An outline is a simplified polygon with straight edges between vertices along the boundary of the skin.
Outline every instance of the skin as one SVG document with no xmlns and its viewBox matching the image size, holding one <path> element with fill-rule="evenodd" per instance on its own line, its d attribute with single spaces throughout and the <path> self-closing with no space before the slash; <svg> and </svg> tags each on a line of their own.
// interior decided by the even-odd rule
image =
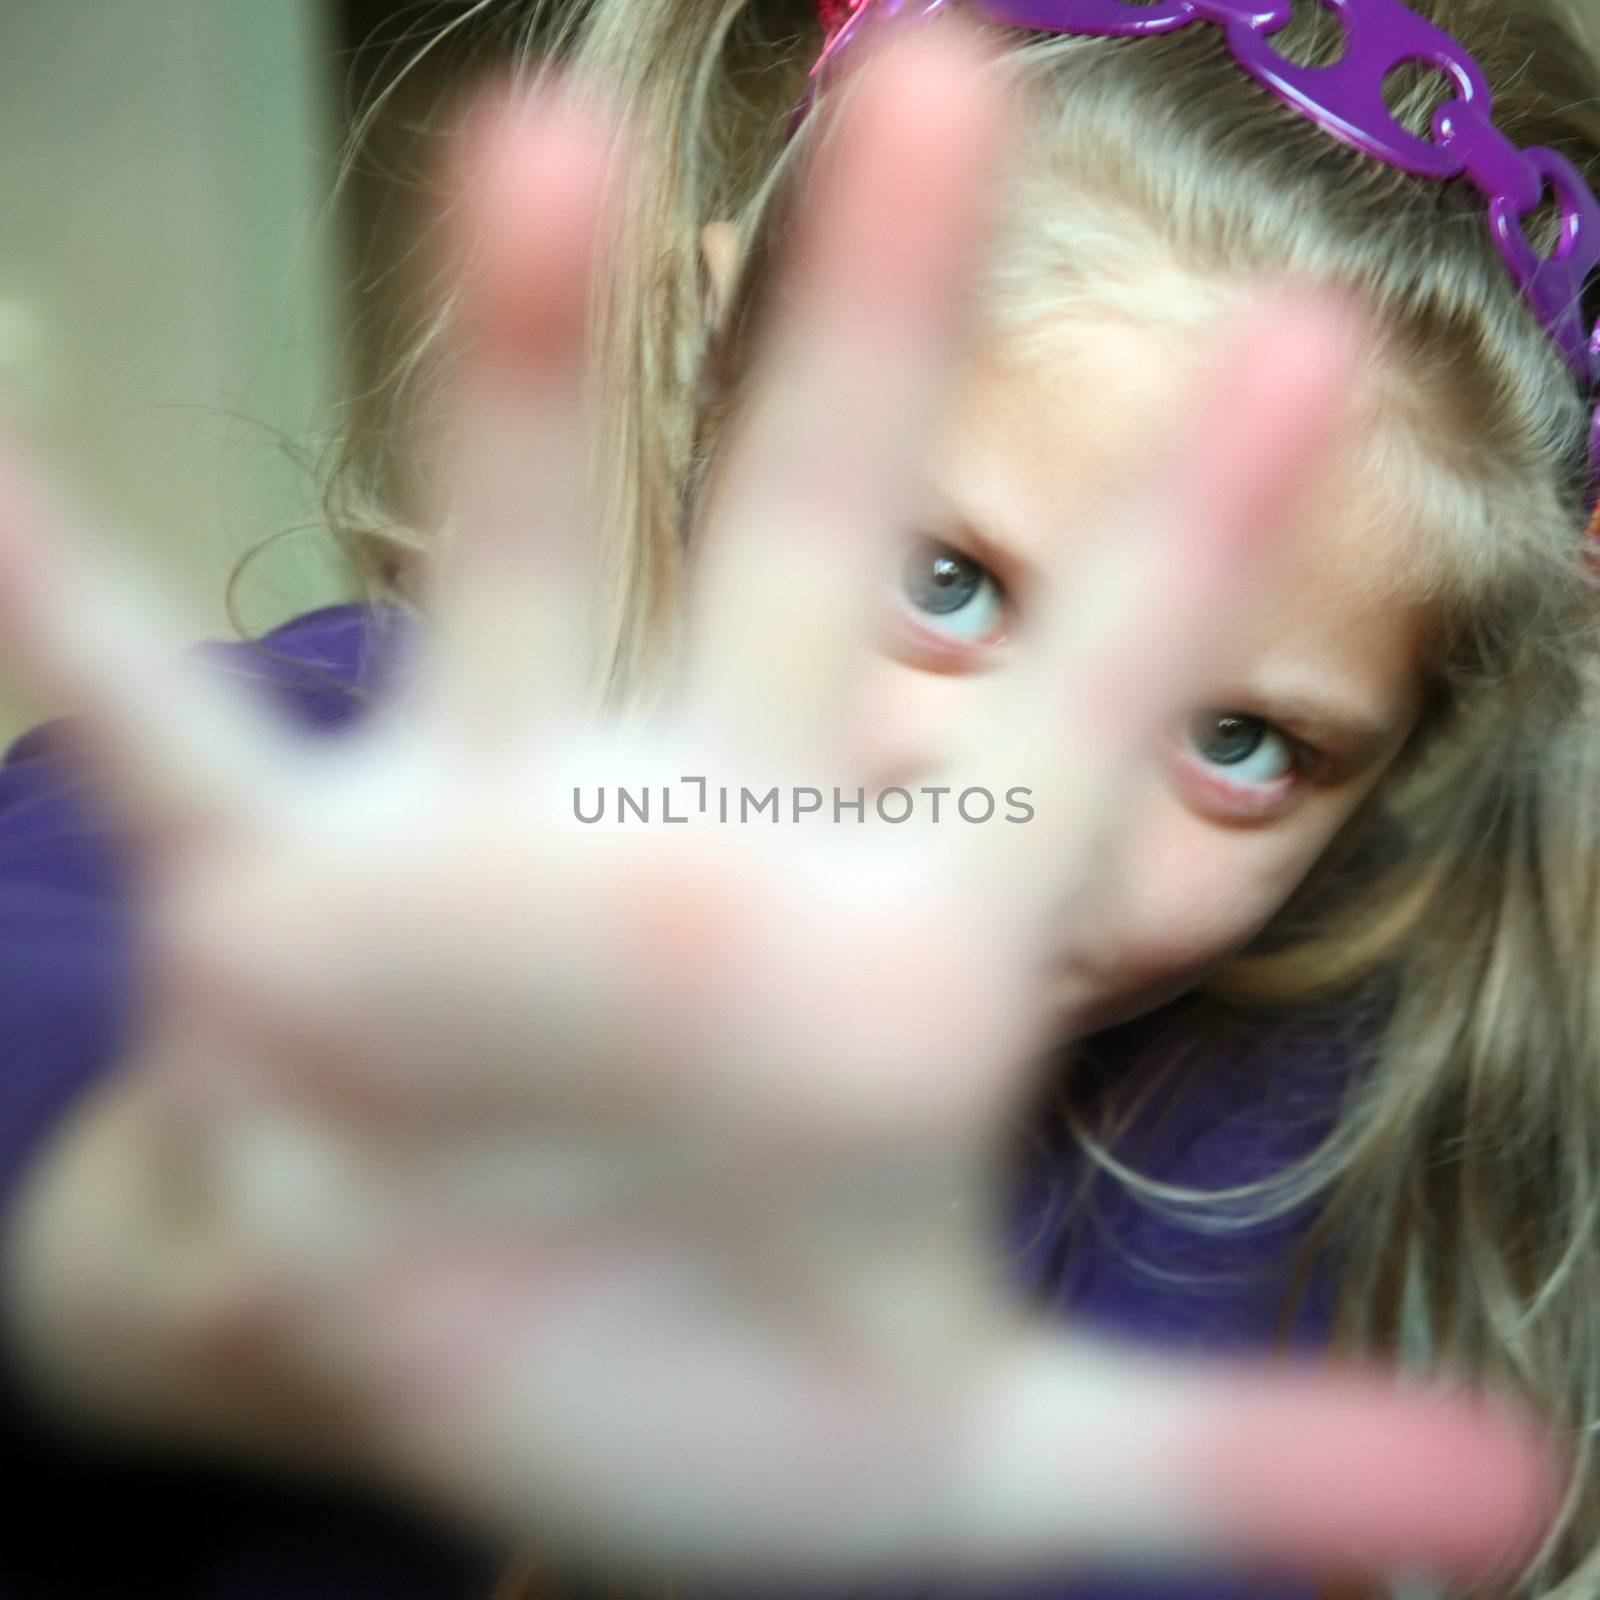
<svg viewBox="0 0 1600 1600">
<path fill-rule="evenodd" d="M 1090 1031 L 1141 1015 L 1197 986 L 1269 923 L 1402 749 L 1421 709 L 1423 613 L 1408 581 L 1403 509 L 1336 460 L 1337 494 L 1305 496 L 1284 521 L 1274 561 L 1258 574 L 1235 631 L 1236 651 L 1194 686 L 1194 710 L 1254 716 L 1271 725 L 1243 760 L 1222 761 L 1205 749 L 1207 729 L 1180 718 L 1159 750 L 1127 777 L 1133 848 L 1116 850 L 1063 929 L 1056 956 L 1063 1030 Z M 1096 526 L 1095 506 L 1148 456 L 1153 418 L 1173 415 L 1195 373 L 1164 325 L 1110 322 L 1071 330 L 1033 353 L 991 344 L 967 362 L 946 427 L 928 454 L 929 502 L 915 533 L 983 565 L 984 583 L 957 611 L 930 612 L 896 575 L 873 657 L 862 673 L 857 761 L 873 783 L 937 784 L 952 730 L 998 717 L 1040 644 L 1033 619 L 1048 592 L 1071 584 Z M 730 290 L 739 247 L 735 228 L 719 221 L 701 234 L 713 306 Z M 1358 715 L 1370 737 L 1323 730 L 1307 719 L 1308 701 Z"/>
</svg>

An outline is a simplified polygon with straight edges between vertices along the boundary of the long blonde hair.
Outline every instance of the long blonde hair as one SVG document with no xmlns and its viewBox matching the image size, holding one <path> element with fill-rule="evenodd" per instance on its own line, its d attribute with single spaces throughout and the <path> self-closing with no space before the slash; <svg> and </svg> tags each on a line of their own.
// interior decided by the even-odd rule
<svg viewBox="0 0 1600 1600">
<path fill-rule="evenodd" d="M 1271 1181 L 1218 1195 L 1180 1192 L 1145 1179 L 1114 1154 L 1109 1123 L 1066 1110 L 1082 1149 L 1154 1205 L 1194 1218 L 1221 1202 L 1266 1216 L 1317 1202 L 1298 1277 L 1331 1251 L 1340 1263 L 1335 1344 L 1449 1366 L 1529 1396 L 1568 1447 L 1571 1486 L 1555 1533 L 1513 1587 L 1518 1596 L 1587 1600 L 1600 1589 L 1600 1491 L 1591 1468 L 1600 1415 L 1600 680 L 1595 585 L 1579 554 L 1589 406 L 1494 252 L 1475 188 L 1412 178 L 1338 143 L 1247 79 L 1208 25 L 1155 37 L 1112 41 L 994 30 L 1030 108 L 982 298 L 996 325 L 1018 333 L 1126 302 L 1142 318 L 1141 273 L 1158 255 L 1203 280 L 1286 270 L 1353 287 L 1378 314 L 1392 379 L 1366 461 L 1415 516 L 1416 568 L 1431 614 L 1427 708 L 1406 749 L 1263 936 L 1205 985 L 1192 1016 L 1212 1030 L 1385 998 L 1335 1129 L 1310 1155 Z M 601 87 L 632 129 L 634 183 L 592 300 L 591 367 L 607 445 L 595 526 L 614 530 L 597 624 L 605 671 L 596 693 L 613 703 L 648 695 L 673 647 L 695 499 L 739 387 L 807 143 L 783 135 L 821 41 L 813 0 L 536 0 L 518 9 L 523 73 L 532 80 L 553 63 Z M 1499 124 L 1522 146 L 1549 145 L 1600 178 L 1600 69 L 1548 0 L 1411 0 L 1476 55 L 1496 92 Z M 389 436 L 358 429 L 335 464 L 329 511 L 371 594 L 409 604 L 408 575 L 422 541 L 393 510 L 404 422 Z M 699 231 L 721 217 L 737 225 L 743 256 L 730 300 L 715 322 L 707 311 Z M 1412 66 L 1389 84 L 1399 120 L 1424 137 L 1448 86 L 1437 72 Z M 1321 4 L 1302 7 L 1276 45 L 1308 64 L 1334 59 L 1342 29 Z M 402 420 L 425 408 L 428 359 L 449 319 L 446 305 L 395 372 L 391 399 Z M 1329 896 L 1360 855 L 1359 892 Z M 1556 224 L 1546 210 L 1533 230 L 1549 246 Z"/>
</svg>

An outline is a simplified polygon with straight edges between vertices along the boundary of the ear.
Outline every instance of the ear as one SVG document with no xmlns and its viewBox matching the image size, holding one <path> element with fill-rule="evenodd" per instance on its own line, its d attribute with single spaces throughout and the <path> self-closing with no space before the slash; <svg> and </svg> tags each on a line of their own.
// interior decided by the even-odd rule
<svg viewBox="0 0 1600 1600">
<path fill-rule="evenodd" d="M 726 221 L 717 221 L 703 228 L 700 237 L 700 253 L 706 269 L 708 281 L 705 309 L 708 321 L 716 322 L 727 304 L 733 285 L 739 254 L 739 236 L 735 225 Z"/>
</svg>

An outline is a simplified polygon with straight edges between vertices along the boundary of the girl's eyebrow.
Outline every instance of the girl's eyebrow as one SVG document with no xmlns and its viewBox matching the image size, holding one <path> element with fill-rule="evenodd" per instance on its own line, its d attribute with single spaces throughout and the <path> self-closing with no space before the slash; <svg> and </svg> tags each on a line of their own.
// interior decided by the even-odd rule
<svg viewBox="0 0 1600 1600">
<path fill-rule="evenodd" d="M 1352 768 L 1364 766 L 1377 755 L 1392 736 L 1392 724 L 1389 718 L 1358 708 L 1353 698 L 1348 704 L 1313 694 L 1270 691 L 1263 686 L 1248 691 L 1250 707 L 1300 738 L 1338 753 Z"/>
<path fill-rule="evenodd" d="M 949 535 L 951 542 L 990 569 L 1013 599 L 1031 593 L 1037 594 L 1046 581 L 1044 570 L 1039 563 L 1024 553 L 1024 545 L 999 527 L 993 518 L 978 515 L 957 496 L 948 492 L 940 492 L 932 509 L 930 533 L 940 531 Z"/>
</svg>

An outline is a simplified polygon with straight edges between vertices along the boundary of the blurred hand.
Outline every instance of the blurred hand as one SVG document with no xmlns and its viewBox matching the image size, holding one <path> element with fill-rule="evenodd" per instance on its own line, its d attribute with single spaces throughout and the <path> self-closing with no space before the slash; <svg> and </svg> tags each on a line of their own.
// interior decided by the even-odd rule
<svg viewBox="0 0 1600 1600">
<path fill-rule="evenodd" d="M 1115 826 L 1119 779 L 1175 710 L 1278 514 L 1330 442 L 1361 331 L 1341 307 L 1288 296 L 1227 343 L 1177 458 L 1110 508 L 1089 576 L 1046 627 L 1053 644 L 1003 725 L 972 730 L 947 759 L 950 790 L 1029 788 L 1029 823 L 882 822 L 872 793 L 835 823 L 831 795 L 867 786 L 849 767 L 852 694 L 927 431 L 949 394 L 1004 106 L 966 27 L 938 27 L 888 46 L 829 133 L 754 378 L 706 508 L 681 676 L 651 719 L 587 716 L 586 613 L 595 579 L 582 498 L 591 439 L 580 379 L 582 303 L 614 194 L 616 128 L 564 95 L 485 114 L 466 196 L 458 428 L 439 484 L 447 530 L 430 562 L 427 619 L 407 680 L 377 718 L 337 743 L 303 744 L 228 680 L 179 662 L 157 602 L 15 480 L 0 507 L 0 596 L 12 664 L 83 706 L 84 757 L 136 860 L 146 941 L 145 1048 L 174 1121 L 198 1140 L 248 1270 L 251 1360 L 348 1398 L 374 1472 L 484 1522 L 609 1561 L 714 1576 L 1056 1570 L 1075 1564 L 1243 1561 L 1301 1568 L 1428 1568 L 1473 1577 L 1540 1533 L 1550 1486 L 1539 1443 L 1513 1416 L 1362 1376 L 1156 1361 L 1042 1324 L 1002 1295 L 995 1270 L 1006 1137 L 1047 1043 L 1044 944 Z M 616 788 L 652 791 L 652 822 L 616 821 Z M 741 797 L 778 787 L 779 820 L 737 821 Z M 797 787 L 821 790 L 825 812 L 793 820 Z"/>
</svg>

